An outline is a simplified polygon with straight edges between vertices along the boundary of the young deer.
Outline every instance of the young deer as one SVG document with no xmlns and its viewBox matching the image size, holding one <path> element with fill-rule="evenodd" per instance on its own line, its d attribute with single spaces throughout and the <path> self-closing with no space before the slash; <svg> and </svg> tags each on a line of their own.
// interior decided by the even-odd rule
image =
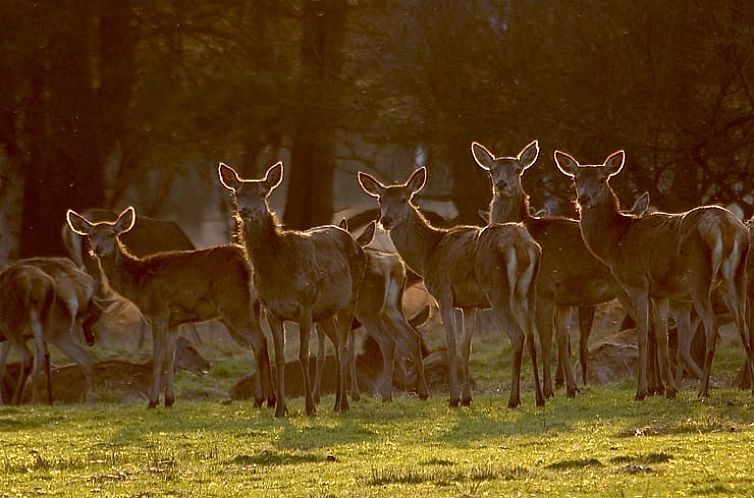
<svg viewBox="0 0 754 498">
<path fill-rule="evenodd" d="M 242 247 L 234 246 L 222 246 L 198 250 L 164 252 L 141 258 L 133 256 L 119 239 L 120 235 L 132 229 L 136 221 L 134 207 L 129 207 L 121 213 L 115 222 L 91 222 L 69 209 L 67 215 L 68 224 L 75 233 L 86 236 L 112 288 L 135 304 L 152 325 L 153 337 L 153 377 L 148 408 L 154 408 L 159 402 L 163 361 L 167 362 L 165 406 L 172 406 L 174 402 L 173 384 L 176 326 L 186 323 L 194 323 L 217 319 L 223 323 L 238 344 L 252 347 L 261 379 L 257 387 L 255 405 L 261 405 L 266 395 L 270 407 L 274 402 L 266 340 L 260 326 L 258 311 L 251 282 L 252 273 Z"/>
<path fill-rule="evenodd" d="M 221 182 L 233 193 L 237 219 L 249 255 L 255 269 L 254 280 L 260 299 L 265 307 L 274 339 L 277 370 L 278 403 L 275 416 L 282 417 L 287 412 L 284 380 L 285 364 L 283 324 L 286 320 L 299 323 L 300 337 L 299 359 L 303 368 L 306 413 L 311 416 L 316 412 L 309 375 L 309 336 L 314 322 L 335 340 L 339 367 L 334 411 L 344 411 L 348 409 L 344 377 L 349 365 L 347 342 L 358 301 L 359 288 L 364 277 L 366 262 L 363 250 L 345 230 L 331 225 L 300 231 L 283 229 L 270 209 L 266 200 L 283 179 L 283 164 L 279 162 L 267 170 L 265 178 L 252 180 L 242 179 L 231 166 L 220 163 L 218 170 Z"/>
<path fill-rule="evenodd" d="M 580 307 L 580 359 L 582 367 L 582 380 L 586 383 L 588 355 L 588 342 L 595 305 L 616 298 L 615 283 L 610 274 L 609 268 L 588 252 L 581 237 L 578 220 L 555 216 L 534 217 L 530 212 L 529 197 L 524 190 L 521 179 L 525 171 L 536 162 L 539 152 L 538 140 L 527 145 L 516 157 L 497 157 L 481 144 L 474 142 L 470 149 L 479 167 L 488 172 L 492 183 L 493 197 L 490 206 L 490 223 L 522 222 L 542 248 L 542 260 L 537 286 L 536 316 L 542 351 L 544 396 L 553 396 L 553 385 L 550 367 L 550 356 L 554 323 L 559 354 L 558 366 L 563 368 L 568 398 L 574 396 L 577 390 L 568 356 L 568 347 L 572 307 Z"/>
<path fill-rule="evenodd" d="M 392 401 L 393 376 L 396 348 L 399 355 L 407 353 L 417 371 L 417 392 L 420 399 L 427 399 L 428 393 L 422 360 L 421 337 L 409 322 L 403 311 L 403 295 L 406 285 L 406 268 L 398 255 L 367 247 L 371 243 L 377 223 L 372 221 L 355 241 L 363 247 L 367 260 L 366 272 L 359 294 L 359 299 L 355 315 L 356 319 L 378 343 L 383 359 L 383 368 L 379 383 L 382 401 Z M 351 397 L 358 396 L 359 387 L 356 381 L 354 341 L 354 337 L 352 333 L 349 342 L 349 352 L 351 356 Z M 318 391 L 321 380 L 321 372 L 318 367 L 315 379 L 315 392 Z M 318 356 L 318 365 L 324 356 L 324 351 L 321 347 Z M 347 224 L 344 219 L 338 226 L 348 231 Z"/>
<path fill-rule="evenodd" d="M 602 165 L 581 165 L 570 155 L 556 150 L 554 157 L 560 171 L 573 179 L 581 218 L 581 229 L 584 241 L 591 252 L 608 266 L 628 297 L 636 318 L 639 335 L 638 386 L 635 399 L 643 400 L 647 394 L 647 342 L 650 319 L 650 299 L 654 302 L 656 310 L 655 321 L 660 363 L 668 397 L 673 397 L 677 390 L 669 369 L 667 349 L 667 317 L 669 299 L 678 302 L 691 300 L 705 327 L 707 348 L 700 396 L 708 396 L 709 379 L 716 343 L 716 320 L 711 301 L 713 290 L 718 287 L 726 306 L 733 316 L 746 351 L 748 368 L 752 369 L 752 359 L 746 315 L 747 264 L 749 241 L 745 226 L 727 210 L 712 206 L 702 206 L 680 214 L 654 213 L 639 218 L 621 213 L 619 201 L 609 184 L 609 179 L 619 173 L 624 165 L 625 152 L 618 151 L 609 156 Z M 685 325 L 683 331 L 679 328 L 679 353 L 689 368 L 694 363 L 690 353 L 691 335 Z"/>
<path fill-rule="evenodd" d="M 438 303 L 445 329 L 450 373 L 450 406 L 467 405 L 471 403 L 469 360 L 471 342 L 477 308 L 490 308 L 508 334 L 513 347 L 513 370 L 511 391 L 508 406 L 513 407 L 520 405 L 520 374 L 524 340 L 528 343 L 533 368 L 537 406 L 544 405 L 537 367 L 536 348 L 533 335 L 536 328 L 529 309 L 535 306 L 535 283 L 539 267 L 541 249 L 521 224 L 493 224 L 486 227 L 458 226 L 448 230 L 433 227 L 411 201 L 416 193 L 424 187 L 426 180 L 426 169 L 422 167 L 413 172 L 405 183 L 386 186 L 370 175 L 360 172 L 358 178 L 364 191 L 378 199 L 380 206 L 380 220 L 405 264 L 422 277 L 428 290 Z M 463 393 L 459 396 L 457 377 L 456 336 L 462 336 L 461 366 L 463 375 Z"/>
</svg>

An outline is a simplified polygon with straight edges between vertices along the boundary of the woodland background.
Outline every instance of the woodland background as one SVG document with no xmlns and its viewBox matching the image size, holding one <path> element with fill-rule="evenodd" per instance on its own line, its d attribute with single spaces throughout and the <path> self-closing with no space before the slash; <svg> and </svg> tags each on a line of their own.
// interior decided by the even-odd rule
<svg viewBox="0 0 754 498">
<path fill-rule="evenodd" d="M 557 174 L 551 160 L 553 149 L 567 150 L 584 163 L 598 163 L 617 148 L 627 150 L 627 168 L 612 182 L 627 205 L 638 192 L 649 191 L 655 207 L 673 212 L 704 203 L 737 204 L 748 218 L 754 207 L 751 168 L 754 150 L 754 4 L 745 0 L 255 0 L 152 1 L 142 0 L 4 0 L 0 6 L 0 259 L 7 261 L 20 256 L 63 254 L 60 233 L 66 208 L 137 206 L 138 213 L 177 219 L 196 237 L 207 224 L 221 235 L 228 204 L 215 176 L 219 160 L 237 166 L 245 177 L 257 176 L 278 159 L 285 159 L 288 196 L 275 200 L 287 226 L 304 227 L 330 222 L 337 211 L 354 206 L 374 208 L 374 201 L 360 192 L 354 174 L 361 168 L 389 181 L 402 179 L 418 164 L 428 164 L 430 185 L 424 201 L 452 201 L 454 222 L 479 223 L 477 212 L 489 203 L 489 182 L 470 157 L 469 144 L 476 139 L 502 155 L 513 155 L 535 138 L 540 140 L 542 155 L 524 182 L 536 205 L 571 214 L 569 181 Z"/>
</svg>

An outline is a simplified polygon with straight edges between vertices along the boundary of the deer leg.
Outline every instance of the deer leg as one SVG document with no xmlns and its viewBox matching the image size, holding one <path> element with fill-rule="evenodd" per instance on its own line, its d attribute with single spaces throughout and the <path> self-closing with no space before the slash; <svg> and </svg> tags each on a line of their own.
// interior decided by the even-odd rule
<svg viewBox="0 0 754 498">
<path fill-rule="evenodd" d="M 543 393 L 546 398 L 550 398 L 554 396 L 554 390 L 551 369 L 551 354 L 553 334 L 554 314 L 554 307 L 551 300 L 543 297 L 537 300 L 535 312 L 536 314 L 536 320 L 542 351 L 543 379 Z"/>
<path fill-rule="evenodd" d="M 253 312 L 250 321 L 242 318 L 237 320 L 233 317 L 226 318 L 223 322 L 230 333 L 237 343 L 246 347 L 250 346 L 254 355 L 257 373 L 255 377 L 255 392 L 254 407 L 261 407 L 266 398 L 268 408 L 276 405 L 274 390 L 272 386 L 272 378 L 267 339 L 261 328 L 258 312 Z"/>
<path fill-rule="evenodd" d="M 559 363 L 562 367 L 565 375 L 566 387 L 566 394 L 569 399 L 575 397 L 577 390 L 570 359 L 568 344 L 570 336 L 570 328 L 573 316 L 573 306 L 556 306 L 555 313 L 555 328 L 557 336 L 559 357 Z"/>
<path fill-rule="evenodd" d="M 307 415 L 311 416 L 316 414 L 316 410 L 312 396 L 312 387 L 310 382 L 309 351 L 309 341 L 313 323 L 310 309 L 303 309 L 299 318 L 299 363 L 301 364 L 305 402 L 305 410 Z"/>
<path fill-rule="evenodd" d="M 85 390 L 83 397 L 85 401 L 94 401 L 97 397 L 94 391 L 93 384 L 93 361 L 91 356 L 78 342 L 75 338 L 77 334 L 66 331 L 61 336 L 56 335 L 49 341 L 81 368 L 85 381 Z"/>
<path fill-rule="evenodd" d="M 10 341 L 6 339 L 2 342 L 0 342 L 0 406 L 3 406 L 6 402 L 10 402 L 10 399 L 6 400 L 3 395 L 4 390 L 7 360 L 10 350 Z"/>
<path fill-rule="evenodd" d="M 340 373 L 341 383 L 340 381 L 341 395 L 338 399 L 336 396 L 335 412 L 343 412 L 349 409 L 348 397 L 345 388 L 345 374 L 350 363 L 350 354 L 347 345 L 349 336 L 351 332 L 351 325 L 353 322 L 356 305 L 356 301 L 354 298 L 352 302 L 338 313 L 335 323 L 337 337 L 336 348 L 339 352 L 338 357 L 338 363 L 340 367 Z"/>
<path fill-rule="evenodd" d="M 428 390 L 423 363 L 421 347 L 421 338 L 419 334 L 408 321 L 403 313 L 402 309 L 387 307 L 383 315 L 385 323 L 392 332 L 392 337 L 394 337 L 400 355 L 404 355 L 410 359 L 413 364 L 416 371 L 416 388 L 418 397 L 422 400 L 428 399 Z"/>
<path fill-rule="evenodd" d="M 166 337 L 166 348 L 164 365 L 166 370 L 165 393 L 165 407 L 168 408 L 173 406 L 175 401 L 174 390 L 175 362 L 176 339 L 178 335 L 177 328 L 170 328 Z"/>
<path fill-rule="evenodd" d="M 285 346 L 285 334 L 283 324 L 280 320 L 271 313 L 267 311 L 267 319 L 271 330 L 274 345 L 277 380 L 277 393 L 275 417 L 284 417 L 287 412 L 285 388 L 285 366 L 286 362 L 284 344 Z"/>
<path fill-rule="evenodd" d="M 469 363 L 470 360 L 471 346 L 476 322 L 477 308 L 464 308 L 462 317 L 459 320 L 459 330 L 462 335 L 462 347 L 461 351 L 462 359 L 462 367 L 463 383 L 461 401 L 461 406 L 470 406 L 472 401 L 471 382 L 470 368 Z"/>
<path fill-rule="evenodd" d="M 578 306 L 579 324 L 579 329 L 580 333 L 579 340 L 579 352 L 582 375 L 582 382 L 585 386 L 588 382 L 588 359 L 589 355 L 588 344 L 592 329 L 596 310 L 595 306 L 585 306 Z"/>
<path fill-rule="evenodd" d="M 647 351 L 650 321 L 649 298 L 647 289 L 637 287 L 628 289 L 626 291 L 631 302 L 630 308 L 634 311 L 634 318 L 636 321 L 638 333 L 638 354 L 637 377 L 637 390 L 634 399 L 637 401 L 643 401 L 646 397 L 648 393 L 647 374 L 647 366 L 648 358 Z"/>
<path fill-rule="evenodd" d="M 459 401 L 457 371 L 456 331 L 455 333 L 456 321 L 456 311 L 452 304 L 452 297 L 448 292 L 448 298 L 444 299 L 439 305 L 446 335 L 446 344 L 448 357 L 449 375 L 449 389 L 450 393 L 449 406 L 454 407 L 459 406 Z"/>
<path fill-rule="evenodd" d="M 359 401 L 361 398 L 356 369 L 355 332 L 356 331 L 351 331 L 348 336 L 347 342 L 347 346 L 349 353 L 349 366 L 347 370 L 351 386 L 350 390 L 351 398 L 355 401 Z"/>
<path fill-rule="evenodd" d="M 326 357 L 326 336 L 320 326 L 317 326 L 318 347 L 313 390 L 313 397 L 315 404 L 319 404 L 321 395 L 321 386 Z"/>
<path fill-rule="evenodd" d="M 30 311 L 30 322 L 35 348 L 35 353 L 33 361 L 32 378 L 32 403 L 36 404 L 38 401 L 38 387 L 39 380 L 43 366 L 46 349 L 44 339 L 42 327 L 39 314 L 35 308 Z"/>
<path fill-rule="evenodd" d="M 162 372 L 167 346 L 168 322 L 167 317 L 161 317 L 152 321 L 153 348 L 152 367 L 153 372 L 148 408 L 153 409 L 158 405 L 162 386 Z"/>
<path fill-rule="evenodd" d="M 21 368 L 19 372 L 19 376 L 17 380 L 15 389 L 12 396 L 11 403 L 13 405 L 17 405 L 21 402 L 26 382 L 32 368 L 33 360 L 33 356 L 24 342 L 16 343 L 14 344 L 21 354 Z"/>
<path fill-rule="evenodd" d="M 687 304 L 683 307 L 676 310 L 675 317 L 678 339 L 677 363 L 676 367 L 675 380 L 678 384 L 682 379 L 685 368 L 699 380 L 703 379 L 703 373 L 691 354 L 691 345 L 697 329 L 697 322 L 692 329 L 690 316 L 691 308 Z"/>
<path fill-rule="evenodd" d="M 671 399 L 676 397 L 678 390 L 675 384 L 670 368 L 670 363 L 668 351 L 668 309 L 669 303 L 668 299 L 655 299 L 656 313 L 656 328 L 655 326 L 657 344 L 659 353 L 659 365 L 661 369 L 662 380 L 666 388 L 665 390 L 666 398 Z"/>
<path fill-rule="evenodd" d="M 514 408 L 520 405 L 520 379 L 523 349 L 525 338 L 524 334 L 520 329 L 514 318 L 506 311 L 493 306 L 493 311 L 499 323 L 508 335 L 511 342 L 513 358 L 511 389 L 508 405 L 509 408 Z"/>
</svg>

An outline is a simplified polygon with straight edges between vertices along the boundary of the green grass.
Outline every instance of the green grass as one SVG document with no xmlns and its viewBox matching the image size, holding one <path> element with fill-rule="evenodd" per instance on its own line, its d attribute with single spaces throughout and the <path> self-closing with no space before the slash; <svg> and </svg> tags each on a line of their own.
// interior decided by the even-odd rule
<svg viewBox="0 0 754 498">
<path fill-rule="evenodd" d="M 203 380 L 182 374 L 179 379 L 177 404 L 171 409 L 146 410 L 143 403 L 104 403 L 47 407 L 0 407 L 0 496 L 58 496 L 159 497 L 293 496 L 297 497 L 398 496 L 754 496 L 754 398 L 751 393 L 725 388 L 713 389 L 711 398 L 702 403 L 691 389 L 683 390 L 677 399 L 651 398 L 641 403 L 633 402 L 633 378 L 611 386 L 583 387 L 577 399 L 566 400 L 561 391 L 543 408 L 535 409 L 528 357 L 525 361 L 521 408 L 506 409 L 510 371 L 507 339 L 483 334 L 478 340 L 472 369 L 481 387 L 470 408 L 448 409 L 446 394 L 435 393 L 427 403 L 403 394 L 387 405 L 369 397 L 352 405 L 351 412 L 339 415 L 332 412 L 333 396 L 325 397 L 316 417 L 305 417 L 302 399 L 289 400 L 290 417 L 277 421 L 270 409 L 254 409 L 249 402 L 227 402 L 221 393 L 250 365 L 246 355 L 215 359 L 212 374 Z M 716 379 L 729 379 L 740 363 L 741 352 L 734 347 L 720 349 L 715 371 Z M 210 393 L 190 400 L 185 393 L 198 391 Z"/>
</svg>

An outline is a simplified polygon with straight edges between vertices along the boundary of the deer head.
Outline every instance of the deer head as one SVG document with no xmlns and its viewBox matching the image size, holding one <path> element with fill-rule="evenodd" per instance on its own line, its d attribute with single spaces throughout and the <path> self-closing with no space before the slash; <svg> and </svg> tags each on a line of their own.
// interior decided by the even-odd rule
<svg viewBox="0 0 754 498">
<path fill-rule="evenodd" d="M 74 211 L 69 209 L 66 216 L 69 227 L 76 234 L 88 237 L 92 250 L 97 257 L 105 257 L 115 253 L 117 245 L 117 238 L 120 234 L 125 233 L 132 229 L 136 220 L 136 216 L 135 209 L 131 206 L 122 211 L 115 222 L 99 222 L 93 223 Z"/>
<path fill-rule="evenodd" d="M 269 212 L 269 207 L 267 203 L 267 199 L 271 192 L 282 182 L 283 174 L 283 162 L 278 162 L 267 170 L 264 178 L 248 180 L 241 178 L 232 167 L 220 162 L 218 172 L 221 183 L 234 194 L 239 214 L 245 219 Z"/>
<path fill-rule="evenodd" d="M 496 157 L 486 148 L 478 142 L 473 142 L 471 148 L 474 158 L 479 166 L 489 174 L 496 196 L 512 197 L 524 191 L 521 182 L 521 177 L 524 171 L 534 164 L 539 154 L 538 140 L 534 140 L 529 144 L 515 157 Z"/>
<path fill-rule="evenodd" d="M 558 169 L 565 175 L 573 178 L 579 206 L 583 209 L 599 205 L 609 201 L 614 195 L 608 183 L 609 179 L 620 172 L 625 161 L 625 152 L 621 150 L 610 155 L 602 165 L 581 165 L 569 154 L 559 151 L 555 151 L 554 156 Z"/>
<path fill-rule="evenodd" d="M 386 186 L 381 183 L 375 178 L 367 173 L 358 172 L 358 180 L 363 190 L 370 195 L 378 199 L 380 207 L 380 222 L 384 228 L 388 230 L 406 220 L 411 211 L 416 208 L 410 204 L 414 194 L 421 190 L 426 182 L 426 167 L 421 167 L 413 172 L 405 183 L 396 185 Z"/>
</svg>

